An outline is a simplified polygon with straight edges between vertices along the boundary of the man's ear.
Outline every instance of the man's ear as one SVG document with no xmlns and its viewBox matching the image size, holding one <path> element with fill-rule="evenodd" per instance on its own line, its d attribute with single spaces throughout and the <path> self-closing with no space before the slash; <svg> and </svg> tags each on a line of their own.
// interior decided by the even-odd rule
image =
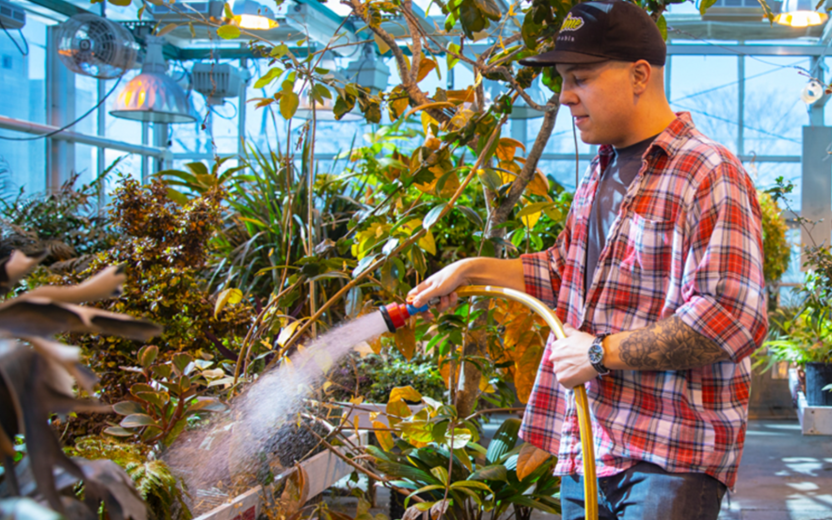
<svg viewBox="0 0 832 520">
<path fill-rule="evenodd" d="M 653 74 L 652 66 L 645 60 L 639 60 L 631 65 L 631 76 L 634 94 L 639 95 L 645 92 L 648 87 L 650 81 Z"/>
</svg>

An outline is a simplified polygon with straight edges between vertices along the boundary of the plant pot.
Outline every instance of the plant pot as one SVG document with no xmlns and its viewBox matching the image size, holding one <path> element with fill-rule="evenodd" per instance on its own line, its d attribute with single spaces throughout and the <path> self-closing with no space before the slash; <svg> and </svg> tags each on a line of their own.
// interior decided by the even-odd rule
<svg viewBox="0 0 832 520">
<path fill-rule="evenodd" d="M 336 455 L 327 450 L 315 455 L 300 463 L 307 474 L 307 488 L 306 493 L 307 499 L 315 497 L 344 477 L 352 473 L 353 468 Z M 262 505 L 267 499 L 266 494 L 272 492 L 273 483 L 265 489 L 259 485 L 254 487 L 223 504 L 199 516 L 194 520 L 256 520 L 262 514 Z M 349 437 L 352 442 L 363 445 L 367 442 L 366 432 L 362 432 L 359 437 Z M 340 453 L 345 454 L 346 450 L 340 447 L 335 447 Z"/>
<path fill-rule="evenodd" d="M 811 362 L 804 365 L 805 377 L 806 398 L 809 406 L 832 406 L 832 392 L 821 390 L 826 386 L 832 383 L 832 363 L 825 363 Z"/>
</svg>

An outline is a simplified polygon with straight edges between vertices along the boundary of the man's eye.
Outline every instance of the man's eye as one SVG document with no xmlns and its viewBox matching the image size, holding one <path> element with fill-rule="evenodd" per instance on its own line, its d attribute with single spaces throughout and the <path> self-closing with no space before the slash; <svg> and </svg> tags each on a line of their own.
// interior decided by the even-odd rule
<svg viewBox="0 0 832 520">
<path fill-rule="evenodd" d="M 575 76 L 574 81 L 576 84 L 580 84 L 584 82 L 585 78 L 581 77 L 576 77 Z"/>
</svg>

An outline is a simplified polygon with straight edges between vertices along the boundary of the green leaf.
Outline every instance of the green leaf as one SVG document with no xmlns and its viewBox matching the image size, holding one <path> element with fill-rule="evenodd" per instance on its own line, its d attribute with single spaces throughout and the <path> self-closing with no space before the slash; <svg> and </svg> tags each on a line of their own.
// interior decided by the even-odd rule
<svg viewBox="0 0 832 520">
<path fill-rule="evenodd" d="M 490 487 L 482 482 L 473 480 L 467 480 L 465 481 L 461 481 L 455 482 L 451 484 L 450 489 L 466 488 L 477 489 L 490 493 L 494 493 L 493 492 Z"/>
<path fill-rule="evenodd" d="M 450 71 L 460 60 L 454 56 L 450 52 L 446 54 L 446 58 L 447 70 Z M 454 43 L 450 43 L 447 49 L 455 54 L 460 54 L 460 46 Z"/>
<path fill-rule="evenodd" d="M 503 422 L 503 423 L 497 431 L 489 444 L 486 455 L 486 460 L 488 464 L 493 464 L 498 461 L 506 454 L 514 448 L 517 443 L 521 422 L 518 418 L 512 417 Z"/>
<path fill-rule="evenodd" d="M 142 400 L 157 406 L 161 409 L 168 403 L 170 399 L 169 395 L 165 392 L 140 392 L 135 395 Z"/>
<path fill-rule="evenodd" d="M 127 437 L 131 436 L 135 434 L 135 432 L 126 429 L 121 427 L 109 427 L 102 431 L 106 434 L 119 437 Z"/>
<path fill-rule="evenodd" d="M 478 227 L 482 228 L 484 224 L 482 219 L 476 211 L 471 208 L 466 206 L 456 205 L 455 208 L 459 210 L 473 223 Z"/>
<path fill-rule="evenodd" d="M 472 439 L 473 437 L 470 430 L 463 428 L 454 428 L 453 435 L 449 432 L 446 432 L 444 442 L 453 450 L 464 448 Z"/>
<path fill-rule="evenodd" d="M 501 464 L 496 464 L 492 465 L 486 466 L 474 472 L 469 478 L 471 480 L 506 481 L 508 480 L 508 472 L 505 466 Z"/>
<path fill-rule="evenodd" d="M 173 363 L 175 367 L 182 373 L 192 361 L 193 359 L 191 356 L 185 353 L 178 353 L 174 355 Z"/>
<path fill-rule="evenodd" d="M 146 369 L 155 361 L 158 355 L 159 351 L 158 347 L 154 345 L 149 345 L 142 348 L 139 353 L 139 361 L 142 367 Z"/>
<path fill-rule="evenodd" d="M 265 87 L 280 76 L 284 71 L 278 67 L 271 67 L 269 71 L 255 82 L 254 87 L 255 89 L 259 89 Z"/>
<path fill-rule="evenodd" d="M 442 202 L 430 210 L 425 217 L 423 221 L 423 227 L 427 230 L 431 228 L 436 222 L 439 218 L 442 212 L 447 206 L 447 202 Z"/>
<path fill-rule="evenodd" d="M 517 219 L 543 211 L 549 207 L 553 206 L 555 204 L 552 202 L 539 202 L 537 203 L 532 203 L 527 205 L 518 212 L 515 216 Z"/>
<path fill-rule="evenodd" d="M 230 24 L 221 26 L 217 30 L 217 34 L 220 38 L 225 39 L 236 39 L 240 37 L 240 30 L 238 26 Z"/>
<path fill-rule="evenodd" d="M 700 16 L 701 15 L 705 15 L 707 10 L 716 3 L 717 0 L 700 0 L 699 7 Z"/>
<path fill-rule="evenodd" d="M 122 428 L 134 428 L 148 426 L 158 426 L 154 420 L 151 416 L 144 414 L 131 414 L 124 418 L 119 424 Z"/>
<path fill-rule="evenodd" d="M 134 401 L 122 401 L 112 406 L 114 411 L 114 412 L 120 415 L 128 415 L 135 414 L 144 413 L 144 409 L 140 405 Z"/>
<path fill-rule="evenodd" d="M 667 22 L 663 14 L 659 18 L 656 23 L 662 37 L 666 42 L 668 35 Z"/>
<path fill-rule="evenodd" d="M 291 119 L 295 114 L 299 105 L 299 96 L 294 92 L 284 90 L 279 103 L 281 115 L 287 120 Z"/>
<path fill-rule="evenodd" d="M 430 470 L 431 474 L 437 478 L 443 485 L 448 485 L 449 477 L 447 469 L 441 466 L 437 466 Z"/>
</svg>

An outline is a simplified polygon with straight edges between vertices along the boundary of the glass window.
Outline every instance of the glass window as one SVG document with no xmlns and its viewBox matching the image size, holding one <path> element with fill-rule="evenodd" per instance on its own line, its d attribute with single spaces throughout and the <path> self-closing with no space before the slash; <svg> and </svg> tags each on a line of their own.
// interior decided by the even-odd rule
<svg viewBox="0 0 832 520">
<path fill-rule="evenodd" d="M 799 97 L 807 79 L 802 71 L 809 69 L 809 58 L 782 57 L 763 57 L 746 57 L 745 62 L 745 112 L 744 146 L 746 154 L 769 155 L 802 155 L 802 140 L 801 127 L 809 123 L 805 105 Z"/>
<path fill-rule="evenodd" d="M 0 97 L 0 116 L 45 124 L 45 63 L 46 25 L 34 17 L 27 16 L 26 25 L 19 31 L 0 32 L 0 82 L 6 95 Z M 0 198 L 16 197 L 21 190 L 26 194 L 34 194 L 45 189 L 45 139 L 31 139 L 32 135 L 0 129 L 0 135 L 21 140 L 0 140 Z"/>
</svg>

